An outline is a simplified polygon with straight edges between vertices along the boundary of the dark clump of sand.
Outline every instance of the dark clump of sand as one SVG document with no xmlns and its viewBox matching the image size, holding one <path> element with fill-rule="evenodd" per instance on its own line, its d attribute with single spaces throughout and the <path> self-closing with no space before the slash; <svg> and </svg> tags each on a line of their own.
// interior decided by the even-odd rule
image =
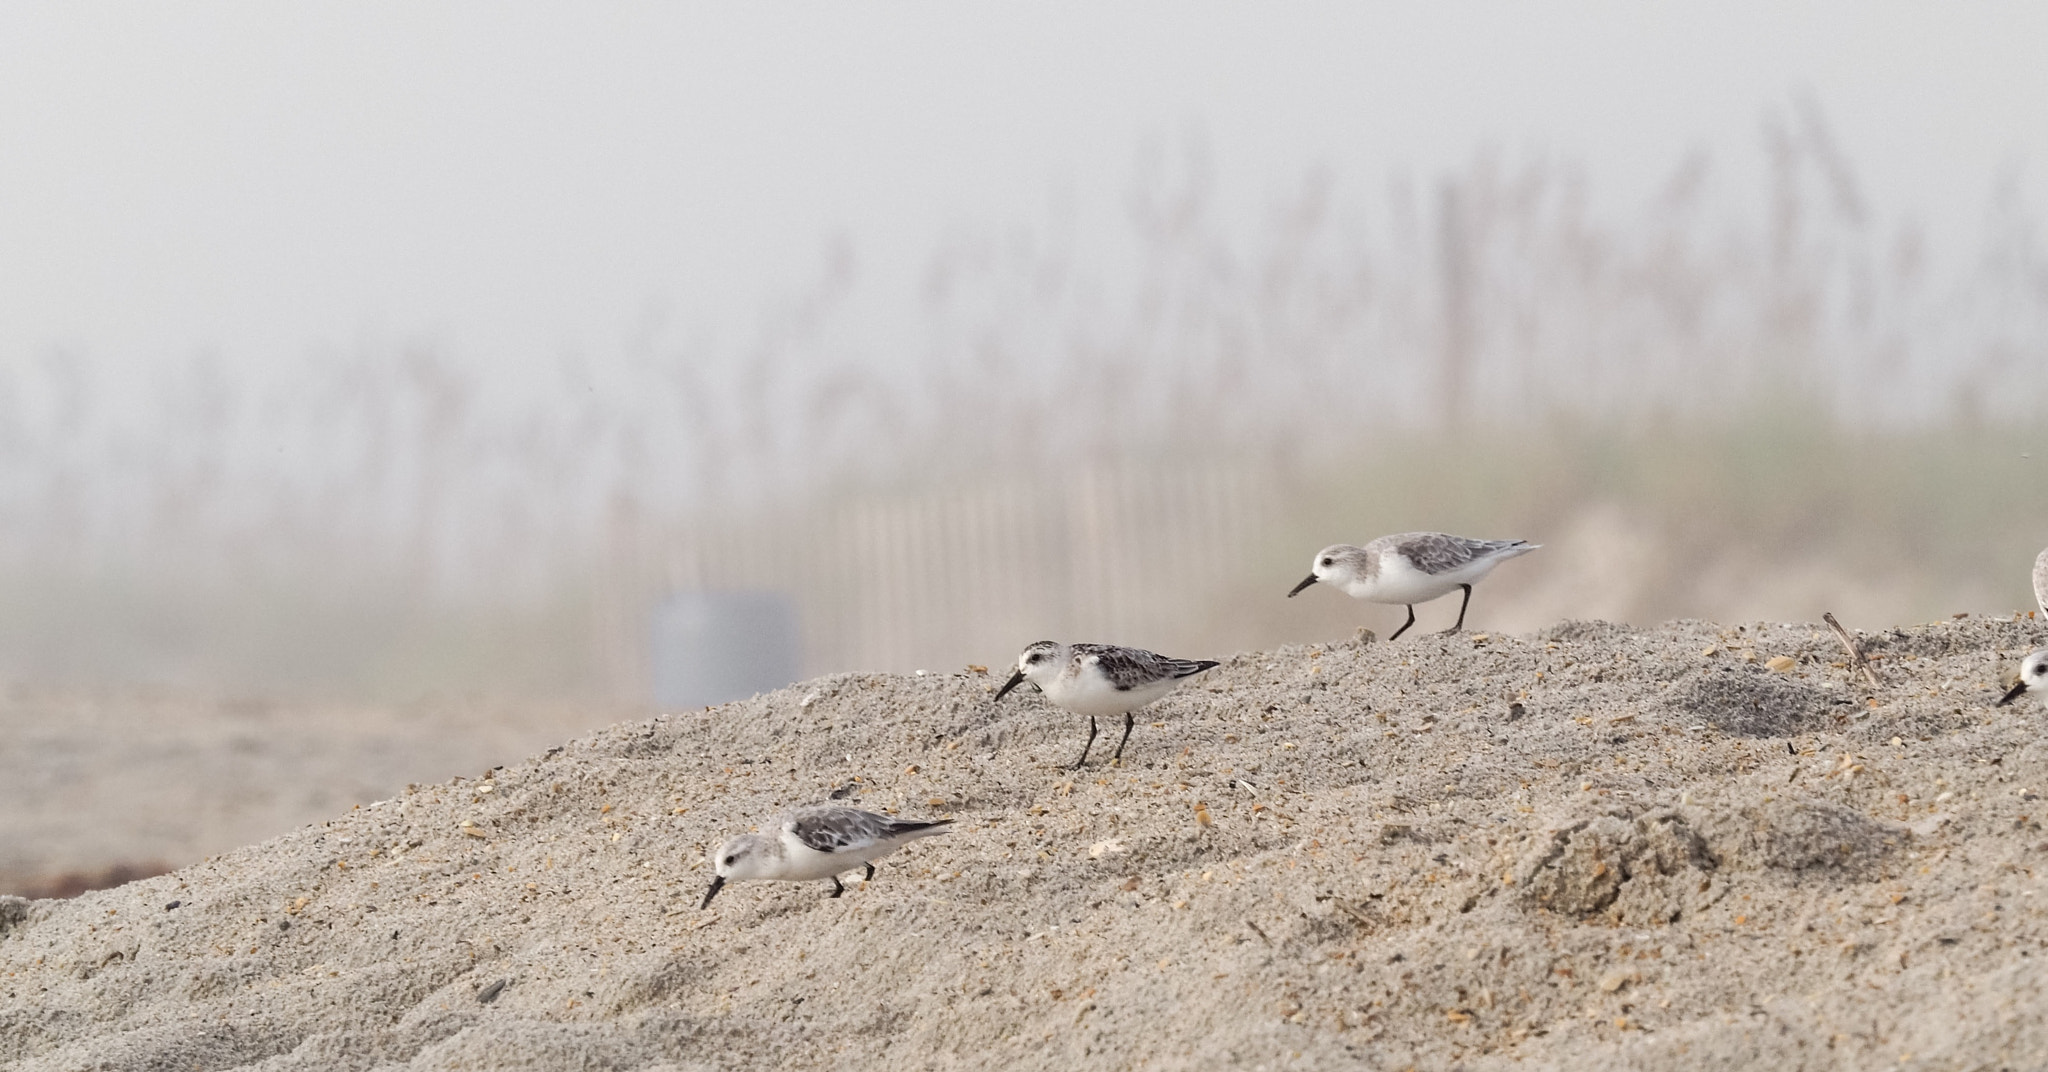
<svg viewBox="0 0 2048 1072">
<path fill-rule="evenodd" d="M 0 1061 L 19 1068 L 405 1068 L 1098 1067 L 2019 1068 L 2048 1066 L 2048 921 L 2036 869 L 2048 866 L 2048 756 L 2039 701 L 1995 709 L 2002 672 L 2038 639 L 2033 622 L 1967 620 L 1867 637 L 1886 681 L 1875 690 L 1852 678 L 1833 636 L 1807 625 L 1673 623 L 1654 630 L 1571 622 L 1530 638 L 1469 633 L 1239 655 L 1146 712 L 1120 766 L 1066 771 L 1084 727 L 1029 695 L 992 705 L 989 675 L 834 676 L 706 711 L 620 724 L 526 760 L 416 790 L 182 870 L 64 901 L 0 899 Z M 876 880 L 829 900 L 827 884 L 734 884 L 704 911 L 707 845 L 847 786 L 852 804 L 912 816 L 953 816 L 957 828 L 882 860 Z"/>
</svg>

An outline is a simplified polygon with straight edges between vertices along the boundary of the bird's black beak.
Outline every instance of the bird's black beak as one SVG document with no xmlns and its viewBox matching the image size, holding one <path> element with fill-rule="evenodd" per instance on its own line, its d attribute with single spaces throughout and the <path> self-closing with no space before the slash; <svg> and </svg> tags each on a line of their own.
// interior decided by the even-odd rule
<svg viewBox="0 0 2048 1072">
<path fill-rule="evenodd" d="M 999 701 L 1009 692 L 1026 679 L 1022 670 L 1018 670 L 1012 675 L 997 693 L 994 700 Z"/>
<path fill-rule="evenodd" d="M 700 910 L 708 907 L 712 900 L 722 888 L 726 881 L 724 876 L 715 876 L 700 906 Z"/>
<path fill-rule="evenodd" d="M 2019 681 L 2004 695 L 1994 706 L 2006 706 L 2029 688 L 2025 681 Z"/>
<path fill-rule="evenodd" d="M 1288 597 L 1291 598 L 1307 587 L 1316 583 L 1318 578 L 1312 573 L 1298 584 L 1288 593 Z"/>
</svg>

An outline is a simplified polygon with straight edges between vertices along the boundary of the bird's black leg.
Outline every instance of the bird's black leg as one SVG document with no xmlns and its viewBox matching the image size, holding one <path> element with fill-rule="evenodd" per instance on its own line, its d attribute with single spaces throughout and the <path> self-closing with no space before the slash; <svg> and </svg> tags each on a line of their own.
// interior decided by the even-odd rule
<svg viewBox="0 0 2048 1072">
<path fill-rule="evenodd" d="M 1407 606 L 1408 617 L 1404 625 L 1388 638 L 1389 642 L 1396 639 L 1411 626 L 1415 623 L 1416 620 L 1412 604 Z"/>
<path fill-rule="evenodd" d="M 1468 607 L 1472 589 L 1471 584 L 1462 584 L 1458 586 L 1463 589 L 1464 593 L 1459 616 L 1455 625 L 1445 632 L 1454 633 L 1461 631 L 1466 611 Z"/>
<path fill-rule="evenodd" d="M 1094 716 L 1090 716 L 1090 733 L 1080 757 L 1071 769 L 1080 769 L 1085 762 L 1088 753 L 1097 735 L 1098 731 Z"/>
<path fill-rule="evenodd" d="M 871 862 L 865 865 L 865 874 L 864 881 L 872 881 L 875 874 L 875 868 Z"/>
<path fill-rule="evenodd" d="M 838 876 L 834 875 L 832 879 L 834 886 L 834 891 L 829 896 L 832 898 L 837 898 L 843 895 L 845 889 Z"/>
<path fill-rule="evenodd" d="M 1113 756 L 1113 763 L 1120 761 L 1121 752 L 1131 733 L 1134 723 L 1134 718 L 1130 712 L 1126 712 L 1125 719 L 1125 728 L 1121 739 Z"/>
</svg>

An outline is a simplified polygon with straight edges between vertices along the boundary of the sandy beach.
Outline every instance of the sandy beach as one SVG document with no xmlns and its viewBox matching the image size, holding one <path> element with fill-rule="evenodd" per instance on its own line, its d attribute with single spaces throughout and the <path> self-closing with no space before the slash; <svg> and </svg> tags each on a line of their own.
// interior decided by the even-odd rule
<svg viewBox="0 0 2048 1072">
<path fill-rule="evenodd" d="M 1997 709 L 2003 678 L 2045 632 L 2036 621 L 1971 619 L 1862 634 L 1883 684 L 1867 685 L 1822 625 L 1566 622 L 1533 635 L 1426 635 L 1239 654 L 1143 713 L 1121 765 L 1067 771 L 1086 728 L 1025 690 L 992 705 L 1004 666 L 919 676 L 835 675 L 718 708 L 618 723 L 545 749 L 437 772 L 432 783 L 158 876 L 64 900 L 0 899 L 0 1062 L 11 1068 L 1047 1068 L 2020 1068 L 2048 1066 L 2048 918 L 2036 869 L 2048 865 L 2048 752 L 2038 697 Z M 956 828 L 883 859 L 873 883 L 733 884 L 705 911 L 706 847 L 850 785 L 849 803 L 909 817 L 953 817 Z"/>
</svg>

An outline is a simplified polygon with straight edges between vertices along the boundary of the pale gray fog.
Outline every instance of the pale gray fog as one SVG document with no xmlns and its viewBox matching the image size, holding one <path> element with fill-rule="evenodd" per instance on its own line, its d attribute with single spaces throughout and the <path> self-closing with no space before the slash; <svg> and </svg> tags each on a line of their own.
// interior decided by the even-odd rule
<svg viewBox="0 0 2048 1072">
<path fill-rule="evenodd" d="M 0 3 L 0 1061 L 11 1067 L 924 1067 L 954 1056 L 1007 1067 L 2048 1067 L 2041 940 L 2042 707 L 2010 677 L 2048 637 L 2029 579 L 2048 517 L 2048 4 L 2022 3 L 452 3 Z M 857 868 L 887 846 L 776 813 L 827 799 L 952 832 Z M 783 827 L 785 847 L 738 866 L 724 839 Z M 1319 548 L 1423 531 L 1387 557 Z M 768 888 L 827 861 L 847 878 Z"/>
<path fill-rule="evenodd" d="M 1277 600 L 1315 547 L 1392 530 L 1465 527 L 1550 543 L 1494 596 L 1490 625 L 1530 629 L 1562 617 L 1805 616 L 1833 607 L 1887 620 L 2026 606 L 2025 569 L 2048 512 L 1999 488 L 2039 484 L 2032 448 L 2048 381 L 2048 13 L 2036 5 L 1733 4 L 1673 12 L 1622 4 L 1178 5 L 966 6 L 207 5 L 129 10 L 50 5 L 0 12 L 0 669 L 11 681 L 385 700 L 450 691 L 647 702 L 672 623 L 726 591 L 788 609 L 761 634 L 800 638 L 773 666 L 812 672 L 996 663 L 1039 636 L 1075 634 L 1218 651 L 1390 626 L 1356 607 Z"/>
</svg>

